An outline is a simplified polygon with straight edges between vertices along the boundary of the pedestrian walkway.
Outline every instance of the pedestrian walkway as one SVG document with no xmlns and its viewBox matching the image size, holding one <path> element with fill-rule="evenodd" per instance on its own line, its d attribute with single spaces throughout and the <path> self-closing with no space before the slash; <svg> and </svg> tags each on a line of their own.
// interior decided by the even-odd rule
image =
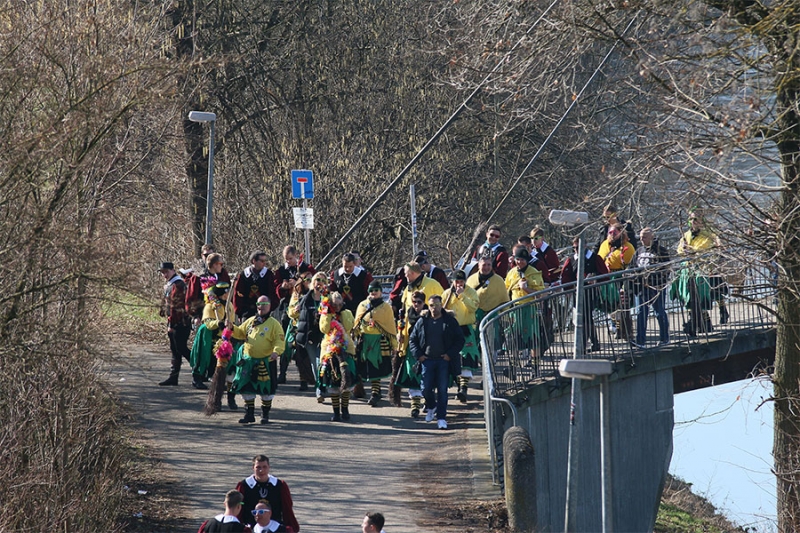
<svg viewBox="0 0 800 533">
<path fill-rule="evenodd" d="M 468 406 L 451 400 L 448 431 L 436 430 L 436 424 L 410 418 L 407 398 L 403 408 L 390 407 L 385 399 L 381 407 L 372 408 L 359 399 L 351 403 L 352 422 L 330 423 L 331 404 L 319 405 L 311 393 L 298 393 L 298 377 L 292 365 L 286 385 L 280 386 L 271 411 L 270 424 L 238 425 L 243 409 L 232 412 L 226 409 L 212 418 L 201 414 L 206 392 L 193 389 L 188 371 L 181 375 L 179 387 L 160 387 L 156 384 L 170 372 L 168 346 L 127 345 L 120 348 L 119 356 L 111 366 L 109 379 L 123 400 L 139 413 L 143 430 L 149 433 L 170 470 L 167 474 L 185 487 L 185 527 L 180 530 L 194 533 L 203 520 L 220 512 L 224 494 L 252 472 L 252 456 L 263 453 L 269 456 L 273 474 L 287 482 L 292 492 L 297 516 L 303 533 L 352 533 L 358 531 L 366 510 L 380 511 L 388 518 L 385 528 L 388 533 L 417 533 L 421 531 L 463 533 L 463 528 L 428 522 L 427 506 L 442 506 L 442 502 L 497 499 L 501 493 L 492 484 L 481 401 L 482 393 L 473 382 Z"/>
</svg>

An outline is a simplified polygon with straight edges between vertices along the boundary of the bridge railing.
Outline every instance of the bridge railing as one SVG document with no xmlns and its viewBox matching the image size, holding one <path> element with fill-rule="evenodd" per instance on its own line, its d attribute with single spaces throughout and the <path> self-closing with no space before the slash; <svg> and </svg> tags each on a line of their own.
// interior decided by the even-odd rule
<svg viewBox="0 0 800 533">
<path fill-rule="evenodd" d="M 771 266 L 752 258 L 732 263 L 723 261 L 720 254 L 705 254 L 688 260 L 684 258 L 648 268 L 630 269 L 606 275 L 587 278 L 584 287 L 584 358 L 636 361 L 637 356 L 662 347 L 699 342 L 737 330 L 770 327 L 775 324 L 774 311 L 776 287 Z M 509 397 L 541 381 L 558 376 L 558 367 L 561 359 L 574 357 L 575 282 L 551 287 L 501 306 L 486 315 L 479 327 L 484 373 L 485 416 L 491 456 L 496 477 L 499 469 L 498 448 L 503 440 L 499 430 L 508 416 L 516 417 L 516 410 Z M 649 286 L 662 287 L 669 335 L 668 343 L 662 338 L 652 306 L 655 292 L 642 289 Z M 690 282 L 704 306 L 694 317 L 680 297 L 682 287 L 685 295 Z M 646 326 L 646 334 L 636 342 L 637 321 Z M 639 317 L 644 305 L 650 306 L 649 316 L 641 323 Z"/>
</svg>

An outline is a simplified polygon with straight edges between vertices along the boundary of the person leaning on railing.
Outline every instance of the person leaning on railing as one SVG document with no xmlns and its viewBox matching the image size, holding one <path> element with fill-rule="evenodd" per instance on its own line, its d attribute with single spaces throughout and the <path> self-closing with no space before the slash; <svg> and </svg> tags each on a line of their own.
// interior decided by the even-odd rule
<svg viewBox="0 0 800 533">
<path fill-rule="evenodd" d="M 690 336 L 695 336 L 699 332 L 712 332 L 711 319 L 709 313 L 713 305 L 713 301 L 717 300 L 720 311 L 720 324 L 727 323 L 729 316 L 725 303 L 724 297 L 727 292 L 727 286 L 721 276 L 707 274 L 701 265 L 682 268 L 670 291 L 672 296 L 680 299 L 690 311 L 690 320 L 684 324 L 684 332 Z M 719 240 L 717 236 L 707 225 L 704 213 L 701 209 L 695 208 L 690 213 L 688 221 L 689 227 L 679 242 L 677 250 L 679 255 L 687 256 L 719 247 Z"/>
</svg>

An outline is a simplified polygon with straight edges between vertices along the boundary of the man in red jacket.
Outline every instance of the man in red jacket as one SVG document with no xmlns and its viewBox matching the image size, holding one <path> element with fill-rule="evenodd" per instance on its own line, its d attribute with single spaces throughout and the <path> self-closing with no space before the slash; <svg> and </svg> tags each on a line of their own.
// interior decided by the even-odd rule
<svg viewBox="0 0 800 533">
<path fill-rule="evenodd" d="M 270 466 L 268 457 L 264 454 L 253 457 L 253 475 L 239 482 L 236 489 L 245 496 L 239 516 L 239 520 L 243 523 L 253 525 L 255 521 L 252 512 L 260 500 L 267 500 L 272 510 L 272 519 L 292 529 L 295 533 L 299 533 L 300 528 L 293 511 L 293 504 L 291 494 L 288 485 L 283 481 L 270 474 Z"/>
</svg>

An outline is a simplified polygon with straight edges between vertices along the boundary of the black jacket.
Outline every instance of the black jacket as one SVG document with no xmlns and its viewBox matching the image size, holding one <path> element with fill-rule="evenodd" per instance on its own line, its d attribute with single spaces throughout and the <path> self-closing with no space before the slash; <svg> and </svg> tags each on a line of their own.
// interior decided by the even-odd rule
<svg viewBox="0 0 800 533">
<path fill-rule="evenodd" d="M 444 333 L 443 343 L 445 347 L 445 352 L 450 358 L 449 370 L 452 375 L 459 375 L 461 372 L 461 361 L 460 352 L 464 345 L 465 340 L 462 330 L 453 314 L 443 310 L 442 312 L 444 319 Z M 425 349 L 427 345 L 426 338 L 426 326 L 432 319 L 429 311 L 423 311 L 421 317 L 414 326 L 409 338 L 409 348 L 412 356 L 417 360 L 425 354 Z"/>
<path fill-rule="evenodd" d="M 658 268 L 654 265 L 667 262 L 671 259 L 668 250 L 659 244 L 658 240 L 654 240 L 649 248 L 642 244 L 637 248 L 630 265 L 634 268 L 645 267 L 650 267 L 647 272 L 643 273 L 636 279 L 635 287 L 638 291 L 642 285 L 661 290 L 665 287 L 668 281 L 669 271 L 663 268 Z"/>
<path fill-rule="evenodd" d="M 301 309 L 298 319 L 295 340 L 297 345 L 305 347 L 309 341 L 316 345 L 320 345 L 323 335 L 319 328 L 319 322 L 318 303 L 313 297 L 314 291 L 312 290 L 303 296 L 300 302 Z"/>
</svg>

